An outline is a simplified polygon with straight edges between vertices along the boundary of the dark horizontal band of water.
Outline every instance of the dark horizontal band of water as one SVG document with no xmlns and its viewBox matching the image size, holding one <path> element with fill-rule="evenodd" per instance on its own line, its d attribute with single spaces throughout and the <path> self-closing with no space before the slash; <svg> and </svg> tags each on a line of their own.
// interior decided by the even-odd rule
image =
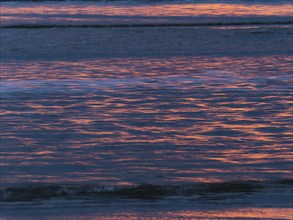
<svg viewBox="0 0 293 220">
<path fill-rule="evenodd" d="M 276 181 L 241 181 L 233 182 L 211 183 L 203 183 L 179 185 L 155 185 L 147 184 L 128 186 L 112 186 L 84 184 L 77 185 L 61 184 L 43 184 L 20 187 L 11 187 L 5 188 L 0 191 L 0 201 L 10 202 L 21 201 L 30 201 L 42 199 L 44 200 L 57 198 L 66 199 L 82 199 L 80 198 L 95 199 L 109 197 L 129 198 L 140 199 L 159 199 L 164 197 L 177 195 L 182 196 L 190 196 L 195 195 L 204 196 L 209 194 L 230 193 L 251 193 L 278 185 L 280 188 L 280 184 L 284 186 L 286 185 L 291 187 L 293 184 L 293 179 L 284 179 Z"/>
<path fill-rule="evenodd" d="M 26 24 L 8 25 L 4 25 L 0 26 L 0 28 L 21 28 L 25 29 L 34 28 L 121 28 L 142 27 L 191 27 L 212 26 L 235 26 L 256 25 L 280 25 L 293 24 L 292 20 L 288 21 L 258 22 L 225 22 L 203 23 L 162 23 L 154 24 L 156 23 L 136 24 Z"/>
</svg>

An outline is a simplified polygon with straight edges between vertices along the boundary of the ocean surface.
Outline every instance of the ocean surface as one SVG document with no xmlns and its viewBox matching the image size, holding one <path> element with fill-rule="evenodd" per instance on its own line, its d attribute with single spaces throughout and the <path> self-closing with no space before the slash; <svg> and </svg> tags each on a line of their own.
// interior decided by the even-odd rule
<svg viewBox="0 0 293 220">
<path fill-rule="evenodd" d="M 203 24 L 226 23 L 253 23 L 258 22 L 265 23 L 292 22 L 292 2 L 289 0 L 278 1 L 256 0 L 251 1 L 247 0 L 223 1 L 210 0 L 204 1 L 193 0 L 189 1 L 139 1 L 134 0 L 126 1 L 113 1 L 108 1 L 27 1 L 7 1 L 1 2 L 1 26 L 38 25 L 49 25 L 53 26 L 68 25 L 103 25 L 136 25 L 181 24 Z"/>
<path fill-rule="evenodd" d="M 292 214 L 292 54 L 292 1 L 257 0 L 217 1 L 131 1 L 1 1 L 1 79 L 0 83 L 1 101 L 1 214 L 0 219 L 208 219 L 290 219 Z"/>
</svg>

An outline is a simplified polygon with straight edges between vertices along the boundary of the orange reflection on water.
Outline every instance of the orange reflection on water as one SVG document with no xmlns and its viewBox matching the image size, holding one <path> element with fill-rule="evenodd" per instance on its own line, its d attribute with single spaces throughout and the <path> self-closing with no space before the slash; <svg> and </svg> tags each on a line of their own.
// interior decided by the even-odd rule
<svg viewBox="0 0 293 220">
<path fill-rule="evenodd" d="M 182 219 L 285 219 L 289 220 L 292 219 L 292 208 L 270 208 L 266 207 L 238 208 L 217 208 L 216 206 L 213 208 L 207 208 L 195 210 L 193 209 L 179 209 L 171 206 L 175 204 L 169 205 L 175 210 L 167 211 L 155 210 L 151 207 L 148 207 L 151 203 L 148 203 L 147 208 L 140 211 L 135 211 L 129 210 L 129 206 L 125 209 L 127 210 L 122 212 L 120 211 L 113 210 L 109 213 L 105 212 L 90 213 L 85 214 L 87 215 L 76 213 L 73 215 L 71 212 L 70 218 L 76 220 L 82 220 L 85 218 L 89 220 L 123 220 L 127 219 L 132 220 L 138 220 L 136 219 L 147 220 L 151 219 L 154 220 L 159 220 Z M 54 218 L 61 220 L 67 218 L 67 215 L 61 216 L 55 215 Z M 15 220 L 20 220 L 16 216 Z M 169 210 L 170 206 L 166 209 Z"/>
<path fill-rule="evenodd" d="M 287 56 L 270 56 L 268 57 L 246 57 L 236 58 L 226 57 L 150 58 L 110 59 L 70 62 L 9 62 L 2 64 L 1 83 L 3 136 L 2 143 L 6 151 L 2 162 L 11 166 L 24 166 L 30 174 L 31 167 L 38 166 L 34 181 L 55 180 L 69 181 L 74 179 L 121 182 L 137 181 L 142 182 L 180 182 L 217 181 L 229 179 L 264 179 L 268 177 L 284 178 L 290 175 L 291 161 L 290 153 L 292 140 L 290 123 L 292 114 L 291 99 L 291 62 Z M 25 180 L 35 175 L 16 173 L 7 176 L 6 182 Z M 54 169 L 55 163 L 64 169 Z M 46 173 L 49 168 L 50 174 Z"/>
<path fill-rule="evenodd" d="M 292 209 L 290 208 L 234 208 L 236 209 L 220 210 L 200 211 L 183 211 L 178 214 L 183 218 L 202 218 L 204 219 L 209 218 L 207 219 L 216 218 L 245 218 L 266 219 L 291 219 L 292 215 Z M 174 215 L 176 214 L 171 212 L 169 215 Z"/>
<path fill-rule="evenodd" d="M 281 4 L 277 5 L 261 4 L 241 4 L 209 3 L 198 3 L 192 4 L 188 3 L 176 4 L 160 4 L 138 5 L 128 5 L 118 4 L 114 5 L 100 4 L 76 4 L 66 4 L 54 5 L 50 4 L 46 5 L 40 5 L 36 4 L 32 5 L 23 5 L 19 6 L 3 5 L 1 9 L 4 19 L 8 15 L 20 14 L 25 15 L 37 14 L 41 15 L 56 15 L 60 14 L 73 15 L 96 15 L 119 16 L 272 16 L 292 16 L 292 8 L 291 4 Z"/>
</svg>

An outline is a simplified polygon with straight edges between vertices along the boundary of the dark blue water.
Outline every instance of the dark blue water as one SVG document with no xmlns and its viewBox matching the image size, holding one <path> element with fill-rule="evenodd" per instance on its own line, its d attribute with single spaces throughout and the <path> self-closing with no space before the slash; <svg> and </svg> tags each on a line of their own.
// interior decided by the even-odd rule
<svg viewBox="0 0 293 220">
<path fill-rule="evenodd" d="M 180 218 L 193 219 L 234 217 L 291 219 L 292 173 L 292 56 L 291 5 L 289 1 L 176 1 L 65 1 L 53 2 L 1 2 L 1 11 L 1 191 L 1 219 L 58 219 L 118 219 L 133 218 L 176 219 Z"/>
</svg>

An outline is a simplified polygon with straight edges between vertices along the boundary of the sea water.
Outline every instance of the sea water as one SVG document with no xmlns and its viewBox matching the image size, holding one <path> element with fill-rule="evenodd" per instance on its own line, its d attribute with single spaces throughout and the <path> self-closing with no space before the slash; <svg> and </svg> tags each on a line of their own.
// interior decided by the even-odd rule
<svg viewBox="0 0 293 220">
<path fill-rule="evenodd" d="M 149 218 L 166 219 L 224 218 L 228 216 L 235 218 L 290 218 L 292 173 L 292 48 L 289 16 L 291 12 L 290 2 L 260 1 L 226 1 L 148 2 L 144 1 L 62 2 L 10 2 L 1 2 L 1 51 L 1 214 L 4 219 L 52 219 L 56 218 L 85 219 L 145 219 Z M 207 45 L 207 50 L 195 50 L 209 40 L 209 33 L 218 33 L 218 41 Z M 138 45 L 139 40 L 130 38 L 141 31 L 145 40 Z M 268 33 L 276 44 L 269 48 L 265 42 Z M 101 36 L 94 35 L 94 28 L 105 28 L 107 33 L 99 32 Z M 94 47 L 90 36 L 96 36 L 97 43 Z M 99 45 L 107 35 L 107 45 Z M 153 41 L 166 42 L 153 47 Z M 274 50 L 275 45 L 285 45 L 279 50 Z M 234 38 L 235 29 L 241 38 Z M 98 53 L 91 48 L 103 48 Z M 256 42 L 255 47 L 250 43 L 254 38 Z M 244 46 L 233 46 L 241 42 Z M 79 40 L 73 36 L 83 36 Z"/>
</svg>

